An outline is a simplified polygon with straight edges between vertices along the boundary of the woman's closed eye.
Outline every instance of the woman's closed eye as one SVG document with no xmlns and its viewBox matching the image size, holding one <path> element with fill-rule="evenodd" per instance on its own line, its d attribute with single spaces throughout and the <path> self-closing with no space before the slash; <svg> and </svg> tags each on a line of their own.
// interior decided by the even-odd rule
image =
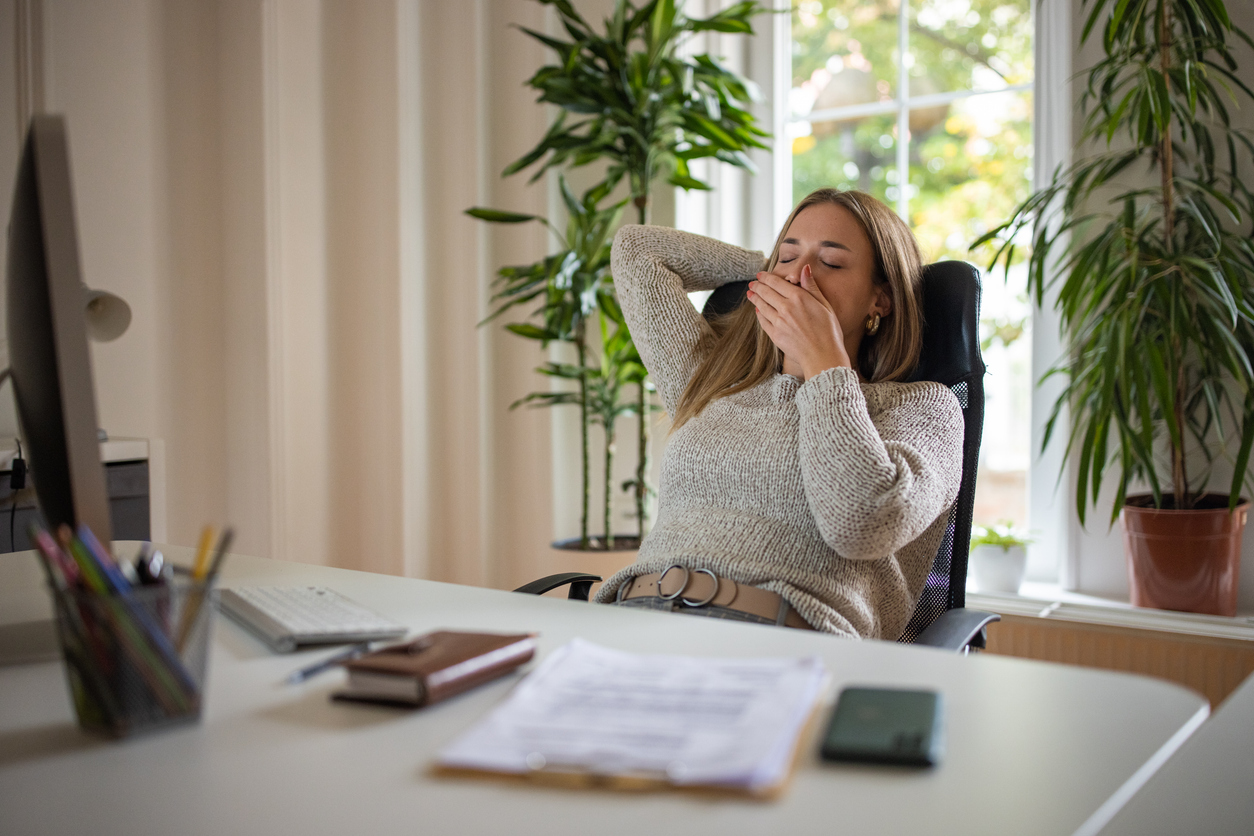
<svg viewBox="0 0 1254 836">
<path fill-rule="evenodd" d="M 829 263 L 820 259 L 820 264 L 831 269 L 842 269 L 843 265 Z M 790 257 L 781 257 L 778 259 L 778 263 L 783 264 L 791 263 L 796 260 L 796 256 Z"/>
</svg>

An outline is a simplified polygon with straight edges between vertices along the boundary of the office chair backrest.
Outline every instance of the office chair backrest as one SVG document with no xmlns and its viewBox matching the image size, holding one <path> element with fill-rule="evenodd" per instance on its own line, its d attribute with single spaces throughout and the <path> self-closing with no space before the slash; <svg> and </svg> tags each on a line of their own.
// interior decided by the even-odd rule
<svg viewBox="0 0 1254 836">
<path fill-rule="evenodd" d="M 925 266 L 923 276 L 923 308 L 925 324 L 920 361 L 909 380 L 939 382 L 953 390 L 962 408 L 964 423 L 963 464 L 959 495 L 950 512 L 948 525 L 915 611 L 899 641 L 910 643 L 945 610 L 964 607 L 967 564 L 984 408 L 983 378 L 985 371 L 979 345 L 979 314 L 980 284 L 977 270 L 966 262 L 946 261 Z M 731 312 L 744 300 L 748 282 L 720 286 L 707 300 L 702 313 L 708 319 Z"/>
</svg>

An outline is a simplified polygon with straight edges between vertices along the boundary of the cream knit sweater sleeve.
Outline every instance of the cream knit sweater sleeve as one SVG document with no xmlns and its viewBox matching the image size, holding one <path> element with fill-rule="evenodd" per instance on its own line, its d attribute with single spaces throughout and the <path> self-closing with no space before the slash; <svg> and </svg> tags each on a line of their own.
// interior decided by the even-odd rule
<svg viewBox="0 0 1254 836">
<path fill-rule="evenodd" d="M 954 501 L 961 476 L 962 450 L 962 418 L 953 393 L 939 384 L 895 384 L 861 385 L 853 369 L 831 368 L 807 380 L 797 391 L 799 451 L 806 500 L 823 540 L 846 560 L 877 560 L 893 553 L 920 536 Z"/>
<path fill-rule="evenodd" d="M 626 320 L 641 357 L 653 378 L 666 411 L 674 416 L 680 397 L 699 362 L 702 343 L 712 332 L 687 295 L 688 291 L 713 290 L 724 284 L 753 279 L 766 265 L 762 252 L 746 250 L 709 238 L 664 227 L 625 225 L 618 230 L 612 247 L 611 268 Z"/>
</svg>

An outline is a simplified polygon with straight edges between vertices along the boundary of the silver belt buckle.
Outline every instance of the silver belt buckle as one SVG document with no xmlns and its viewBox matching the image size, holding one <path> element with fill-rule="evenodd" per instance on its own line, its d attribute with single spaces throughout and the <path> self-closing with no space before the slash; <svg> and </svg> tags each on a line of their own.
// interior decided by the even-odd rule
<svg viewBox="0 0 1254 836">
<path fill-rule="evenodd" d="M 712 592 L 704 599 L 700 601 L 691 601 L 687 597 L 681 598 L 681 602 L 687 606 L 695 608 L 703 607 L 708 604 L 717 596 L 720 586 L 720 581 L 717 575 L 707 569 L 697 569 L 695 573 L 708 575 L 714 581 L 714 587 Z"/>
<path fill-rule="evenodd" d="M 673 600 L 681 595 L 686 587 L 690 576 L 688 568 L 678 564 L 672 564 L 666 568 L 658 578 L 657 583 L 657 597 L 666 600 Z M 684 573 L 684 580 L 674 594 L 667 595 L 662 594 L 662 582 L 671 569 L 681 569 Z"/>
</svg>

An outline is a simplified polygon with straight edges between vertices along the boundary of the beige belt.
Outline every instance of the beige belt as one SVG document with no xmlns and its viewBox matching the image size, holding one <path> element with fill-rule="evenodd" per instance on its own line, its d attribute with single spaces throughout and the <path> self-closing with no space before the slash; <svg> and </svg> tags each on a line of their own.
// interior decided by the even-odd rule
<svg viewBox="0 0 1254 836">
<path fill-rule="evenodd" d="M 643 597 L 660 597 L 667 600 L 678 600 L 682 605 L 695 608 L 710 605 L 724 607 L 770 619 L 785 626 L 801 629 L 814 630 L 779 594 L 718 576 L 706 569 L 692 570 L 676 564 L 662 572 L 639 576 L 620 587 L 617 599 L 625 600 Z"/>
</svg>

